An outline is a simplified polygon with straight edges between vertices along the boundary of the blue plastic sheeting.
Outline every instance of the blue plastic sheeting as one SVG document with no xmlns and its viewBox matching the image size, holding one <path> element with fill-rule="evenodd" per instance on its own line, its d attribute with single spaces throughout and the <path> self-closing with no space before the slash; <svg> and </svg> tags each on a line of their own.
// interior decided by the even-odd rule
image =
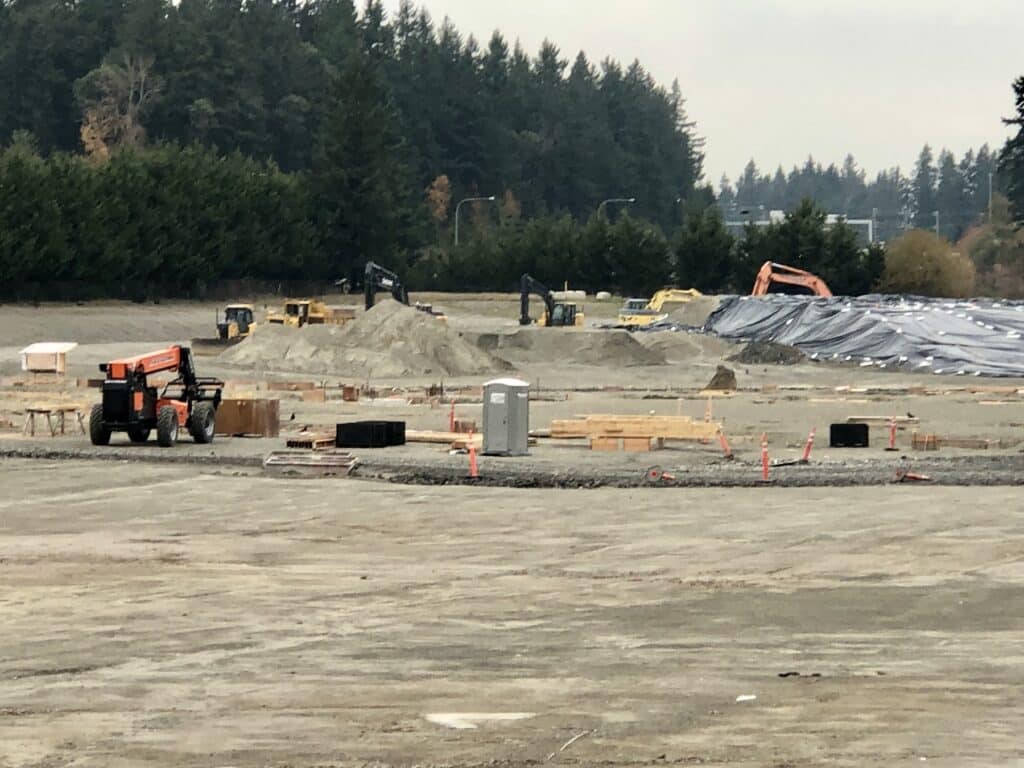
<svg viewBox="0 0 1024 768">
<path fill-rule="evenodd" d="M 927 299 L 918 297 L 871 295 L 859 297 L 814 298 L 805 296 L 771 295 L 760 297 L 725 296 L 717 310 L 709 316 L 703 330 L 726 339 L 741 341 L 771 341 L 796 347 L 813 359 L 841 361 L 882 368 L 901 368 L 933 373 L 1003 377 L 1024 377 L 1024 301 Z"/>
</svg>

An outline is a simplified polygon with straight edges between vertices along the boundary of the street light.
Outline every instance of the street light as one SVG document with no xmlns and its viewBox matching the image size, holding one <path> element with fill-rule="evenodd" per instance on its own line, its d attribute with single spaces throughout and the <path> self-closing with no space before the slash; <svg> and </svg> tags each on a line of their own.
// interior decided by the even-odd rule
<svg viewBox="0 0 1024 768">
<path fill-rule="evenodd" d="M 600 203 L 597 209 L 597 212 L 600 213 L 602 209 L 605 205 L 609 203 L 613 203 L 632 204 L 636 202 L 636 197 L 631 197 L 629 198 L 612 198 L 604 200 Z"/>
<path fill-rule="evenodd" d="M 495 201 L 496 197 L 492 195 L 491 196 L 481 197 L 470 197 L 459 201 L 456 208 L 455 215 L 455 220 L 454 243 L 457 247 L 459 243 L 459 211 L 462 205 L 467 202 L 486 201 Z"/>
</svg>

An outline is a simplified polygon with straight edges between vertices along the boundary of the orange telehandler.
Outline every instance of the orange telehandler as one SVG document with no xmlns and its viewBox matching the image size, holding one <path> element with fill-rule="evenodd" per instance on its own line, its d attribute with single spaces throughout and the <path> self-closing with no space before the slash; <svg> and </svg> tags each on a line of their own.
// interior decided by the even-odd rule
<svg viewBox="0 0 1024 768">
<path fill-rule="evenodd" d="M 214 439 L 216 410 L 220 402 L 224 382 L 215 378 L 201 378 L 196 376 L 191 349 L 176 345 L 165 349 L 131 358 L 122 359 L 100 364 L 99 368 L 106 374 L 102 389 L 102 402 L 94 405 L 90 414 L 90 440 L 95 445 L 108 445 L 113 431 L 126 431 L 132 442 L 139 443 L 147 441 L 151 432 L 155 428 L 159 445 L 167 447 L 176 443 L 181 428 L 188 431 L 197 443 L 210 443 Z M 147 376 L 163 372 L 174 372 L 178 376 L 166 383 L 159 395 L 156 386 L 149 386 Z"/>
<path fill-rule="evenodd" d="M 776 284 L 800 287 L 810 294 L 821 297 L 829 297 L 834 296 L 824 280 L 808 271 L 777 263 L 766 261 L 759 270 L 751 294 L 753 296 L 762 296 L 771 292 L 771 286 Z"/>
</svg>

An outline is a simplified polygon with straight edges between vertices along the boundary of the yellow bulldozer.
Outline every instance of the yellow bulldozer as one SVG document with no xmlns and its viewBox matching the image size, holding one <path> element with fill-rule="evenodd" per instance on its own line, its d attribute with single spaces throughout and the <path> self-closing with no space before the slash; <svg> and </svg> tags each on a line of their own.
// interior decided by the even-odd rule
<svg viewBox="0 0 1024 768">
<path fill-rule="evenodd" d="M 192 338 L 192 351 L 198 355 L 210 355 L 217 354 L 226 347 L 236 344 L 247 338 L 255 331 L 257 324 L 252 304 L 239 303 L 227 304 L 223 309 L 218 311 L 215 324 L 217 335 L 211 338 Z"/>
<path fill-rule="evenodd" d="M 619 325 L 635 327 L 647 326 L 665 320 L 668 316 L 667 305 L 686 303 L 702 295 L 698 290 L 692 289 L 665 288 L 656 292 L 650 299 L 636 298 L 628 298 L 619 312 L 617 320 Z"/>
</svg>

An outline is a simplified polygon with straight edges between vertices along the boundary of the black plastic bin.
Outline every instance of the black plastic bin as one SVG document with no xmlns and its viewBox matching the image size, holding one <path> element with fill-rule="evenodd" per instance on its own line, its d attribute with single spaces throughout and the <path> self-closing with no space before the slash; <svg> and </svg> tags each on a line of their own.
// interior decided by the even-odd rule
<svg viewBox="0 0 1024 768">
<path fill-rule="evenodd" d="M 830 447 L 835 448 L 864 447 L 869 447 L 869 425 L 864 423 L 832 423 L 830 427 Z"/>
<path fill-rule="evenodd" d="M 404 445 L 406 441 L 405 436 L 405 421 L 360 421 L 356 422 L 338 423 L 336 427 L 336 448 L 377 448 Z"/>
</svg>

